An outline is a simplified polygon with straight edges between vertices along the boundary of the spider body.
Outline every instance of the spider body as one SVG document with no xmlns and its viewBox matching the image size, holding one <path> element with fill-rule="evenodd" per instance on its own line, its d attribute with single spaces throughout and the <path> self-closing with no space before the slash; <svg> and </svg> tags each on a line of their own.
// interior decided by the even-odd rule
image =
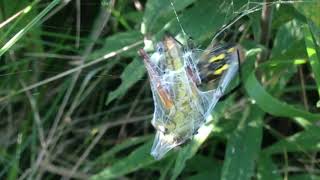
<svg viewBox="0 0 320 180">
<path fill-rule="evenodd" d="M 155 110 L 154 115 L 152 120 L 152 124 L 157 131 L 151 153 L 156 159 L 160 159 L 171 149 L 183 143 L 192 137 L 205 122 L 208 115 L 223 94 L 227 86 L 237 71 L 238 67 L 238 61 L 235 61 L 236 55 L 236 47 L 225 48 L 212 50 L 205 50 L 200 56 L 193 51 L 183 47 L 172 36 L 166 35 L 162 42 L 158 43 L 156 50 L 150 57 L 141 49 L 140 54 L 143 58 L 149 75 L 151 87 L 153 95 Z M 199 87 L 211 81 L 216 81 L 217 87 L 208 91 L 201 91 Z M 218 76 L 222 79 L 218 81 Z"/>
</svg>

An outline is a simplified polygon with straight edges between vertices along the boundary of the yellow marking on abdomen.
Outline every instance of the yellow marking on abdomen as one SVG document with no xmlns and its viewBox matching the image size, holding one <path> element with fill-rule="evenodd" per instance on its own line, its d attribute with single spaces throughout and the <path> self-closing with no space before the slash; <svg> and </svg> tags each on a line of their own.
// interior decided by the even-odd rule
<svg viewBox="0 0 320 180">
<path fill-rule="evenodd" d="M 217 56 L 214 56 L 209 59 L 209 62 L 212 63 L 212 62 L 224 59 L 226 55 L 224 53 Z"/>
<path fill-rule="evenodd" d="M 213 74 L 216 75 L 220 75 L 224 70 L 228 69 L 229 65 L 227 64 L 224 65 L 220 68 L 216 70 L 215 70 Z"/>
<path fill-rule="evenodd" d="M 235 51 L 235 50 L 234 46 L 233 48 L 230 48 L 226 51 L 229 53 L 231 53 Z"/>
</svg>

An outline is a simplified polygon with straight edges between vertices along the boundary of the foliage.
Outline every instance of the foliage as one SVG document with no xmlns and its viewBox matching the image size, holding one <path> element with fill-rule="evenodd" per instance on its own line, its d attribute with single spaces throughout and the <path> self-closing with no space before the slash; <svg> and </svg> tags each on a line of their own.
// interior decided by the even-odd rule
<svg viewBox="0 0 320 180">
<path fill-rule="evenodd" d="M 319 151 L 320 147 L 320 10 L 320 0 L 260 2 L 254 3 L 248 0 L 148 0 L 144 1 L 114 0 L 75 1 L 1 0 L 0 6 L 0 179 L 56 179 L 61 177 L 79 179 L 117 179 L 124 177 L 131 179 L 222 179 L 226 180 L 273 179 L 320 179 Z M 164 159 L 157 161 L 149 155 L 154 132 L 150 122 L 153 111 L 153 104 L 149 84 L 142 61 L 136 52 L 139 48 L 152 49 L 153 45 L 162 38 L 164 32 L 169 32 L 185 45 L 188 38 L 192 39 L 196 48 L 203 49 L 211 43 L 239 43 L 245 50 L 245 60 L 241 67 L 240 77 L 233 82 L 233 86 L 241 82 L 241 88 L 219 103 L 212 114 L 213 121 L 205 126 L 191 141 L 169 153 Z M 263 21 L 264 14 L 267 20 Z"/>
</svg>

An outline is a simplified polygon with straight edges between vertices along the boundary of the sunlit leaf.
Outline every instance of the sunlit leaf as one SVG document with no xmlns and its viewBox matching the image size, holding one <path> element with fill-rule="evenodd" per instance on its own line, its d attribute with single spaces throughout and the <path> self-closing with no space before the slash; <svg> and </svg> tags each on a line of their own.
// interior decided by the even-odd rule
<svg viewBox="0 0 320 180">
<path fill-rule="evenodd" d="M 318 52 L 320 53 L 320 48 L 317 52 L 317 45 L 315 40 L 312 35 L 311 30 L 312 26 L 311 25 L 309 26 L 305 26 L 304 28 L 305 38 L 306 50 L 309 58 L 309 62 L 312 68 L 317 86 L 318 88 L 318 93 L 320 96 L 320 57 L 319 59 L 320 55 Z M 317 27 L 312 27 L 315 28 Z"/>
</svg>

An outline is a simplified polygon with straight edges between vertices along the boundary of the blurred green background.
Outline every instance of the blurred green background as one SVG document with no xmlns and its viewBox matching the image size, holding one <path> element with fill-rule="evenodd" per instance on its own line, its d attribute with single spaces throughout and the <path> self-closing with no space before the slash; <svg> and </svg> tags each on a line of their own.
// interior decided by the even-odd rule
<svg viewBox="0 0 320 180">
<path fill-rule="evenodd" d="M 289 1 L 211 0 L 103 0 L 0 0 L 0 179 L 186 179 L 190 180 L 203 179 L 244 180 L 248 179 L 271 180 L 308 180 L 320 179 L 320 110 L 320 0 Z M 212 113 L 213 120 L 206 135 L 171 151 L 163 160 L 156 161 L 149 154 L 155 131 L 151 125 L 153 102 L 149 84 L 144 65 L 137 53 L 138 48 L 150 49 L 161 37 L 166 30 L 183 42 L 182 27 L 198 49 L 205 49 L 212 40 L 214 44 L 239 43 L 245 50 L 246 59 L 241 68 L 241 76 L 234 83 L 241 81 L 241 88 L 219 103 Z"/>
</svg>

